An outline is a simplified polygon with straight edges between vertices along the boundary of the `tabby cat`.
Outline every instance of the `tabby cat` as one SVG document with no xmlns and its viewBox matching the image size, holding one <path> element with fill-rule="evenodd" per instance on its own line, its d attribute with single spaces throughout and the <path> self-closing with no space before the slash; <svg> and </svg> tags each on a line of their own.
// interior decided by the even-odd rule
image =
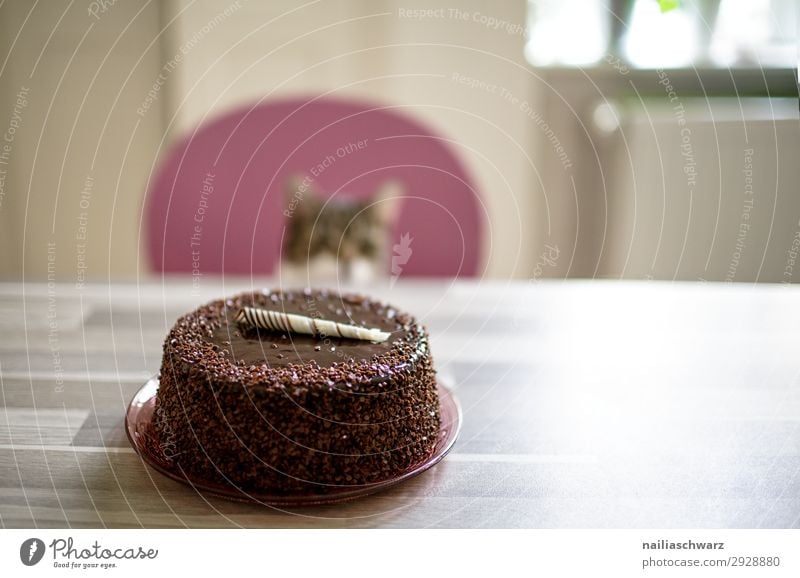
<svg viewBox="0 0 800 578">
<path fill-rule="evenodd" d="M 329 197 L 320 195 L 314 188 L 310 177 L 290 179 L 287 185 L 284 215 L 286 219 L 282 248 L 281 277 L 285 281 L 302 283 L 311 280 L 331 280 L 365 282 L 387 277 L 391 251 L 390 239 L 399 210 L 400 192 L 396 182 L 385 182 L 374 196 L 366 200 L 358 200 L 339 194 Z"/>
</svg>

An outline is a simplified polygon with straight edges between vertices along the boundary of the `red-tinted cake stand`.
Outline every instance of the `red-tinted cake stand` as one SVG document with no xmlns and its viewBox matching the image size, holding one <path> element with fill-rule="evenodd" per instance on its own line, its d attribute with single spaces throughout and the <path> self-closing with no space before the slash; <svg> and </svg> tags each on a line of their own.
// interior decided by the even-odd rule
<svg viewBox="0 0 800 578">
<path fill-rule="evenodd" d="M 250 491 L 239 488 L 232 482 L 225 484 L 204 479 L 184 471 L 179 465 L 165 455 L 163 445 L 159 442 L 158 433 L 152 425 L 158 388 L 158 378 L 153 377 L 136 394 L 130 403 L 126 416 L 126 433 L 134 449 L 146 463 L 164 475 L 187 485 L 200 492 L 232 500 L 254 502 L 272 506 L 295 506 L 325 504 L 345 501 L 368 495 L 386 489 L 423 472 L 437 464 L 452 448 L 460 430 L 462 415 L 457 401 L 449 389 L 439 383 L 438 388 L 440 403 L 441 426 L 434 450 L 429 457 L 393 477 L 374 483 L 355 486 L 324 486 L 324 493 L 314 492 L 291 494 L 279 494 L 266 491 Z"/>
</svg>

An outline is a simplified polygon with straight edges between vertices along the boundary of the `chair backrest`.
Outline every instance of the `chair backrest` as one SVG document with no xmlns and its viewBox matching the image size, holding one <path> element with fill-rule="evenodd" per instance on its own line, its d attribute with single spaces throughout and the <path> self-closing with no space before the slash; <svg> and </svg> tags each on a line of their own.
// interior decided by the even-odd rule
<svg viewBox="0 0 800 578">
<path fill-rule="evenodd" d="M 411 255 L 402 266 L 402 276 L 473 276 L 479 273 L 481 237 L 485 212 L 473 183 L 449 143 L 405 113 L 403 107 L 388 107 L 328 98 L 268 101 L 236 110 L 200 126 L 170 150 L 149 187 L 145 201 L 146 249 L 153 269 L 160 272 L 215 274 L 272 274 L 278 262 L 287 206 L 286 182 L 295 175 L 307 175 L 315 188 L 325 194 L 344 194 L 366 199 L 390 179 L 401 184 L 403 199 L 393 235 L 393 245 L 406 233 L 411 239 Z"/>
</svg>

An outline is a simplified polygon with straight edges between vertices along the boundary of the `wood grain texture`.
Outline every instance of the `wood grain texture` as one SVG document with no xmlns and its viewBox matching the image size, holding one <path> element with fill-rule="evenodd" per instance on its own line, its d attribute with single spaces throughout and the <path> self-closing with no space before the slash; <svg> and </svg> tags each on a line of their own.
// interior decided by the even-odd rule
<svg viewBox="0 0 800 578">
<path fill-rule="evenodd" d="M 554 527 L 715 528 L 800 527 L 800 307 L 800 291 L 794 287 L 696 284 L 572 282 L 568 283 L 416 283 L 364 290 L 417 314 L 431 330 L 433 351 L 440 376 L 454 388 L 464 410 L 463 430 L 452 454 L 433 470 L 385 492 L 345 504 L 284 510 L 206 497 L 147 468 L 129 446 L 123 430 L 124 409 L 135 392 L 159 368 L 162 338 L 176 317 L 208 299 L 242 290 L 256 284 L 204 281 L 199 295 L 183 280 L 155 284 L 75 287 L 0 283 L 0 404 L 0 523 L 4 527 Z"/>
</svg>

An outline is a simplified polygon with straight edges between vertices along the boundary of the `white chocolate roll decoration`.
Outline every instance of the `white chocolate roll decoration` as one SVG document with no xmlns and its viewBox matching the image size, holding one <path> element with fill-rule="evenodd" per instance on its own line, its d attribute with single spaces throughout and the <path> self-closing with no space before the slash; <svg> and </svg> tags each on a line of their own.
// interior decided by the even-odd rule
<svg viewBox="0 0 800 578">
<path fill-rule="evenodd" d="M 297 314 L 287 313 L 252 307 L 243 307 L 236 316 L 235 321 L 263 329 L 318 336 L 339 337 L 375 342 L 385 342 L 391 334 L 375 328 L 367 328 L 321 319 L 317 319 Z"/>
</svg>

